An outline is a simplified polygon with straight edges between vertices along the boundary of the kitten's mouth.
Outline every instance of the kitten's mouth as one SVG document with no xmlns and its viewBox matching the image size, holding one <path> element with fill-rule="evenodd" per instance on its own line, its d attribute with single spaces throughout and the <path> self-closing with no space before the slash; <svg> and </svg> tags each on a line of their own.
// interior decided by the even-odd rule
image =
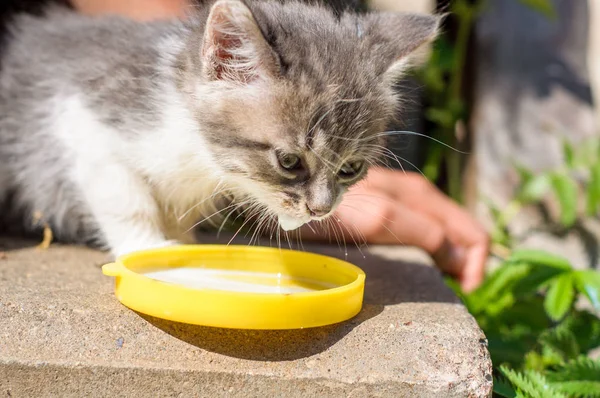
<svg viewBox="0 0 600 398">
<path fill-rule="evenodd" d="M 285 215 L 278 215 L 278 219 L 280 227 L 285 231 L 291 231 L 296 229 L 309 222 L 311 218 L 303 219 L 292 217 Z"/>
</svg>

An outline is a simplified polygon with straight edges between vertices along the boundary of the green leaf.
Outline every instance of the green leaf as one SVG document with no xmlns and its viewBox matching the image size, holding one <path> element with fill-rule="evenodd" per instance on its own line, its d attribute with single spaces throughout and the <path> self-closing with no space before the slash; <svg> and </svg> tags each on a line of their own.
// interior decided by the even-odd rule
<svg viewBox="0 0 600 398">
<path fill-rule="evenodd" d="M 590 179 L 587 186 L 587 200 L 586 211 L 589 216 L 594 216 L 598 214 L 600 205 L 600 161 L 591 166 L 590 171 Z"/>
<path fill-rule="evenodd" d="M 513 288 L 513 292 L 517 295 L 521 296 L 530 293 L 535 293 L 542 287 L 546 286 L 549 282 L 563 274 L 571 271 L 570 270 L 557 267 L 542 265 L 534 265 L 531 269 L 528 275 L 515 282 Z"/>
<path fill-rule="evenodd" d="M 494 377 L 493 390 L 494 393 L 506 398 L 516 398 L 516 393 L 510 382 L 504 377 L 500 376 L 500 377 Z"/>
<path fill-rule="evenodd" d="M 549 0 L 518 0 L 523 4 L 540 13 L 549 18 L 554 19 L 557 17 L 556 11 L 551 1 Z"/>
<path fill-rule="evenodd" d="M 555 389 L 545 377 L 539 373 L 534 371 L 518 372 L 511 369 L 501 364 L 500 370 L 505 377 L 512 383 L 516 390 L 518 397 L 519 395 L 534 398 L 566 398 L 566 395 Z"/>
<path fill-rule="evenodd" d="M 557 173 L 552 176 L 552 186 L 561 208 L 560 221 L 563 226 L 570 227 L 574 224 L 577 218 L 577 187 L 574 181 L 568 175 Z"/>
<path fill-rule="evenodd" d="M 444 153 L 441 146 L 436 145 L 429 148 L 423 169 L 423 173 L 427 179 L 433 182 L 437 180 L 439 175 Z"/>
<path fill-rule="evenodd" d="M 485 310 L 489 310 L 490 303 L 494 303 L 501 302 L 503 297 L 511 293 L 508 287 L 528 274 L 530 270 L 530 266 L 526 264 L 505 264 L 496 270 L 488 277 L 484 281 L 482 285 L 469 295 L 469 300 L 471 304 L 471 311 L 475 314 Z"/>
<path fill-rule="evenodd" d="M 600 152 L 600 139 L 593 137 L 583 141 L 579 146 L 578 144 L 576 159 L 575 159 L 578 167 L 588 167 L 599 160 Z"/>
<path fill-rule="evenodd" d="M 532 264 L 533 265 L 539 265 L 558 268 L 568 271 L 572 269 L 570 262 L 563 257 L 540 250 L 532 249 L 521 249 L 514 251 L 508 261 L 512 262 Z"/>
<path fill-rule="evenodd" d="M 527 183 L 529 181 L 534 177 L 534 174 L 529 170 L 523 166 L 518 164 L 514 164 L 515 169 L 519 175 L 520 180 L 520 184 L 523 185 Z"/>
<path fill-rule="evenodd" d="M 540 397 L 547 398 L 568 398 L 562 392 L 557 389 L 549 382 L 545 376 L 538 372 L 532 371 L 525 371 L 526 375 L 533 384 L 537 386 L 542 392 Z"/>
<path fill-rule="evenodd" d="M 566 382 L 554 383 L 552 384 L 553 388 L 571 397 L 576 398 L 593 398 L 600 397 L 600 382 L 580 381 L 564 381 Z"/>
<path fill-rule="evenodd" d="M 552 323 L 545 312 L 543 303 L 544 299 L 541 295 L 534 294 L 527 297 L 519 297 L 519 300 L 512 306 L 506 309 L 494 319 L 500 325 L 506 328 L 512 332 L 516 332 L 517 328 L 525 329 L 536 335 L 549 328 Z"/>
<path fill-rule="evenodd" d="M 600 312 L 600 272 L 591 270 L 583 270 L 575 272 L 575 283 L 577 290 L 585 295 L 596 310 Z"/>
<path fill-rule="evenodd" d="M 574 168 L 575 155 L 575 151 L 572 145 L 569 141 L 565 140 L 563 142 L 563 156 L 565 160 L 566 165 L 570 168 Z"/>
<path fill-rule="evenodd" d="M 526 353 L 530 350 L 533 343 L 522 338 L 522 336 L 514 336 L 502 334 L 495 334 L 487 330 L 484 330 L 488 339 L 488 349 L 492 359 L 492 363 L 496 364 L 503 363 L 507 363 L 512 366 L 519 367 L 521 366 L 525 358 Z"/>
<path fill-rule="evenodd" d="M 572 273 L 565 273 L 557 278 L 551 283 L 545 298 L 544 305 L 546 312 L 553 320 L 557 321 L 563 318 L 570 309 L 573 303 L 575 296 Z"/>
<path fill-rule="evenodd" d="M 425 117 L 430 121 L 443 127 L 447 129 L 453 127 L 456 121 L 455 114 L 451 110 L 443 108 L 438 108 L 430 107 L 425 112 Z"/>
<path fill-rule="evenodd" d="M 578 356 L 581 352 L 580 346 L 574 333 L 570 329 L 559 327 L 547 330 L 541 334 L 538 340 L 542 347 L 542 354 L 551 362 L 562 362 L 571 358 Z"/>
<path fill-rule="evenodd" d="M 541 397 L 541 392 L 538 387 L 533 384 L 526 375 L 513 370 L 501 364 L 500 369 L 501 373 L 506 377 L 515 388 L 519 392 L 527 394 L 527 396 L 536 397 Z"/>
<path fill-rule="evenodd" d="M 585 356 L 581 355 L 565 364 L 554 372 L 550 372 L 548 375 L 549 380 L 554 381 L 566 381 L 583 380 L 600 382 L 600 360 L 595 360 Z"/>
<path fill-rule="evenodd" d="M 581 356 L 561 366 L 555 371 L 547 373 L 547 378 L 555 389 L 567 394 L 572 397 L 600 397 L 600 361 L 589 358 L 585 356 Z"/>
<path fill-rule="evenodd" d="M 572 358 L 582 353 L 586 353 L 600 346 L 600 319 L 591 312 L 575 310 L 570 314 L 560 323 L 553 328 L 546 331 L 541 335 L 539 340 L 541 344 L 546 345 L 559 352 L 564 358 Z"/>
<path fill-rule="evenodd" d="M 546 194 L 549 190 L 551 185 L 551 180 L 549 175 L 545 174 L 541 174 L 530 179 L 522 186 L 518 195 L 519 199 L 524 202 L 533 202 L 540 201 Z"/>
</svg>

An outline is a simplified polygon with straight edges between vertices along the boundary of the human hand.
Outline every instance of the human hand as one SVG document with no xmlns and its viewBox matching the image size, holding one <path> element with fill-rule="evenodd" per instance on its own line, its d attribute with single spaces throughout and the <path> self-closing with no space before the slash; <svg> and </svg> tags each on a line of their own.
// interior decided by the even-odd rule
<svg viewBox="0 0 600 398">
<path fill-rule="evenodd" d="M 489 248 L 489 238 L 483 227 L 462 208 L 442 193 L 432 184 L 419 174 L 384 169 L 375 167 L 369 173 L 365 180 L 354 187 L 346 194 L 334 217 L 344 225 L 337 230 L 343 230 L 346 239 L 365 239 L 367 243 L 382 244 L 402 244 L 420 247 L 429 253 L 441 270 L 458 278 L 464 290 L 469 291 L 478 286 L 482 281 Z"/>
<path fill-rule="evenodd" d="M 134 19 L 144 21 L 177 17 L 183 17 L 186 9 L 190 4 L 188 0 L 129 0 L 125 1 L 121 0 L 72 0 L 74 6 L 79 12 L 89 15 L 99 15 L 108 14 L 125 16 Z"/>
</svg>

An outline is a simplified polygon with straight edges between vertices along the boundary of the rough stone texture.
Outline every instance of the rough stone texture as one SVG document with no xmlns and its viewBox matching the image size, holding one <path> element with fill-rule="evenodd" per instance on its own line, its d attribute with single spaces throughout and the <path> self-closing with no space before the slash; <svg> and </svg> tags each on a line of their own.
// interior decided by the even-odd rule
<svg viewBox="0 0 600 398">
<path fill-rule="evenodd" d="M 54 245 L 47 251 L 34 250 L 28 242 L 0 239 L 0 310 L 0 396 L 22 397 L 45 396 L 128 396 L 359 397 L 487 397 L 491 390 L 491 365 L 484 336 L 473 319 L 442 282 L 438 272 L 427 264 L 422 254 L 408 249 L 374 248 L 363 257 L 356 251 L 349 251 L 349 260 L 363 267 L 368 274 L 364 310 L 353 320 L 330 327 L 289 331 L 240 331 L 192 326 L 165 321 L 138 314 L 122 306 L 113 295 L 113 280 L 101 274 L 100 265 L 107 260 L 106 255 L 89 249 Z M 339 247 L 313 246 L 313 250 L 340 256 Z"/>
</svg>

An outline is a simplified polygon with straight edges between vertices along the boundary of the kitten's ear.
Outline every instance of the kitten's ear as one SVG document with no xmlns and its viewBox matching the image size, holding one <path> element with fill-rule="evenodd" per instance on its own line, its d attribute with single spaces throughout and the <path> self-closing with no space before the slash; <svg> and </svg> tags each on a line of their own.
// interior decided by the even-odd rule
<svg viewBox="0 0 600 398">
<path fill-rule="evenodd" d="M 422 62 L 428 46 L 437 36 L 443 16 L 438 16 L 422 14 L 380 13 L 365 16 L 368 32 L 373 39 L 374 56 L 386 63 L 381 69 L 386 79 L 395 80 L 402 76 L 405 70 Z"/>
<path fill-rule="evenodd" d="M 237 83 L 246 84 L 258 79 L 272 77 L 278 73 L 279 67 L 277 57 L 265 39 L 251 11 L 241 0 L 219 0 L 212 7 L 207 20 L 201 51 L 203 73 L 208 80 L 223 80 Z"/>
</svg>

